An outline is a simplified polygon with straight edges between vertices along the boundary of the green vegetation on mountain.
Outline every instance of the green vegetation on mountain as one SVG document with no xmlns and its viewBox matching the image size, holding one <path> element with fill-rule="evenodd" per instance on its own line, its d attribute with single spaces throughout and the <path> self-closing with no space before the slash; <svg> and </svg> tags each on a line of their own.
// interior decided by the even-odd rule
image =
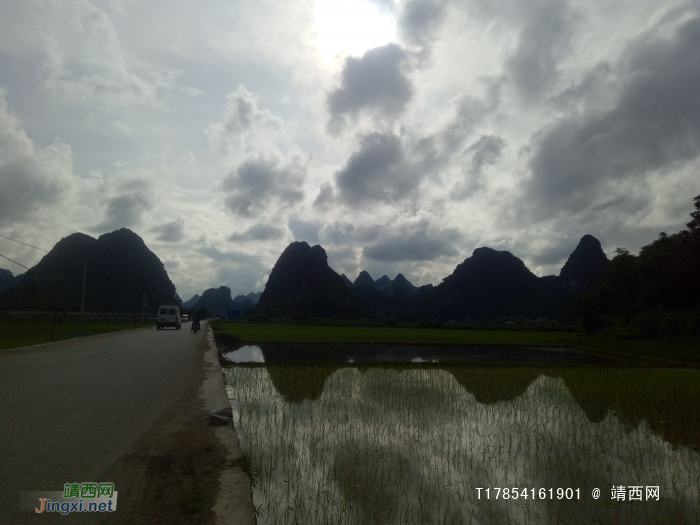
<svg viewBox="0 0 700 525">
<path fill-rule="evenodd" d="M 0 297 L 0 307 L 7 310 L 53 310 L 58 284 L 60 279 L 59 305 L 61 310 L 75 311 L 79 309 L 82 290 L 84 260 L 87 267 L 85 305 L 85 311 L 140 312 L 144 293 L 150 310 L 161 304 L 173 304 L 176 300 L 175 287 L 169 278 L 163 264 L 138 235 L 125 228 L 102 235 L 97 239 L 81 233 L 74 233 L 62 239 L 41 260 L 38 264 L 25 273 L 20 283 L 12 288 Z"/>
<path fill-rule="evenodd" d="M 696 344 L 700 343 L 700 195 L 694 199 L 695 211 L 690 214 L 692 219 L 686 229 L 674 234 L 660 233 L 658 239 L 641 249 L 636 257 L 624 248 L 619 248 L 604 274 L 600 288 L 580 296 L 575 310 L 582 319 L 584 329 L 588 332 L 628 339 L 647 339 L 662 338 L 668 341 L 676 341 Z"/>
</svg>

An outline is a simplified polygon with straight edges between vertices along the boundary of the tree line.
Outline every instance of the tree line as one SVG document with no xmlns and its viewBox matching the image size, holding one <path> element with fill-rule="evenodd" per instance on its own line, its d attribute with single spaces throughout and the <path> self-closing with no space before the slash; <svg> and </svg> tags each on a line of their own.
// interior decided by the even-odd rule
<svg viewBox="0 0 700 525">
<path fill-rule="evenodd" d="M 693 198 L 695 210 L 690 215 L 691 221 L 686 224 L 687 228 L 671 235 L 662 231 L 656 240 L 642 248 L 637 256 L 622 248 L 618 248 L 616 256 L 612 259 L 599 286 L 595 289 L 578 297 L 575 309 L 585 332 L 620 338 L 639 339 L 663 339 L 669 342 L 700 343 L 700 195 Z"/>
</svg>

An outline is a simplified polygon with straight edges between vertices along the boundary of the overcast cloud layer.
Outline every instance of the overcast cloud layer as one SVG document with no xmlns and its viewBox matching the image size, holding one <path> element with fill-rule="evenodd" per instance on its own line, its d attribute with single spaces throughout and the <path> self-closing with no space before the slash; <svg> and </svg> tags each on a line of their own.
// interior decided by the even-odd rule
<svg viewBox="0 0 700 525">
<path fill-rule="evenodd" d="M 229 286 L 235 295 L 261 290 L 280 252 L 294 239 L 323 245 L 333 268 L 353 280 L 362 269 L 376 278 L 401 272 L 416 285 L 439 282 L 480 245 L 513 252 L 539 275 L 555 274 L 586 232 L 598 237 L 610 255 L 618 245 L 635 251 L 662 232 L 682 229 L 700 186 L 700 1 L 602 0 L 420 0 L 198 1 L 0 0 L 0 234 L 49 249 L 62 237 L 77 231 L 95 235 L 128 226 L 160 257 L 184 300 L 210 287 Z M 38 263 L 42 252 L 0 238 L 0 253 L 28 266 Z M 0 266 L 23 273 L 7 261 Z"/>
</svg>

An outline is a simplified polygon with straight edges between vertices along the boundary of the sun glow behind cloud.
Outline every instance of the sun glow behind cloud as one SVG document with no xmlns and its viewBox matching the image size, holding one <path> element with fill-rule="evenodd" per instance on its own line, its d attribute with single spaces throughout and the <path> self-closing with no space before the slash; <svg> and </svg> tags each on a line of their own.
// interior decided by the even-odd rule
<svg viewBox="0 0 700 525">
<path fill-rule="evenodd" d="M 382 13 L 373 5 L 362 0 L 317 0 L 315 10 L 315 46 L 326 59 L 331 60 L 348 56 L 359 56 L 369 49 L 387 44 L 396 38 L 396 22 L 391 15 Z"/>
<path fill-rule="evenodd" d="M 656 2 L 633 0 L 315 0 L 240 2 L 171 1 L 165 10 L 160 2 L 106 2 L 99 0 L 0 3 L 0 137 L 0 233 L 48 248 L 70 232 L 94 232 L 97 226 L 131 227 L 164 262 L 180 295 L 186 299 L 211 287 L 228 286 L 234 295 L 261 291 L 269 271 L 291 238 L 323 245 L 333 269 L 354 278 L 363 269 L 375 276 L 403 273 L 414 285 L 437 284 L 479 246 L 511 251 L 539 275 L 557 273 L 583 234 L 598 236 L 611 257 L 617 245 L 635 251 L 662 232 L 685 228 L 693 194 L 700 194 L 700 146 L 697 33 L 700 29 L 700 3 L 683 0 Z M 0 244 L 0 252 L 27 266 L 39 262 L 34 250 Z M 148 198 L 134 194 L 134 180 L 140 181 Z M 0 260 L 0 267 L 22 273 L 22 268 Z"/>
</svg>

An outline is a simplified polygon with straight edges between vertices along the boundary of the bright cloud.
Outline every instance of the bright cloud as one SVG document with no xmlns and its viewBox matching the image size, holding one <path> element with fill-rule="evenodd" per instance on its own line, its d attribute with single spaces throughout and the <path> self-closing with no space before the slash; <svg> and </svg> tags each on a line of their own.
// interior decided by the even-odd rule
<svg viewBox="0 0 700 525">
<path fill-rule="evenodd" d="M 275 260 L 292 239 L 320 242 L 328 251 L 332 266 L 352 279 L 364 268 L 374 275 L 402 273 L 415 284 L 438 283 L 479 245 L 511 251 L 540 275 L 556 273 L 582 234 L 594 234 L 610 254 L 619 245 L 636 251 L 660 232 L 682 229 L 700 186 L 700 10 L 696 2 L 617 0 L 374 0 L 220 3 L 174 0 L 166 6 L 156 3 L 77 0 L 32 2 L 0 1 L 0 192 L 0 232 L 46 248 L 71 232 L 100 233 L 125 226 L 134 229 L 164 262 L 181 296 L 186 299 L 208 287 L 229 286 L 235 294 L 260 291 Z M 27 266 L 38 262 L 38 253 L 3 241 L 2 250 Z"/>
</svg>

